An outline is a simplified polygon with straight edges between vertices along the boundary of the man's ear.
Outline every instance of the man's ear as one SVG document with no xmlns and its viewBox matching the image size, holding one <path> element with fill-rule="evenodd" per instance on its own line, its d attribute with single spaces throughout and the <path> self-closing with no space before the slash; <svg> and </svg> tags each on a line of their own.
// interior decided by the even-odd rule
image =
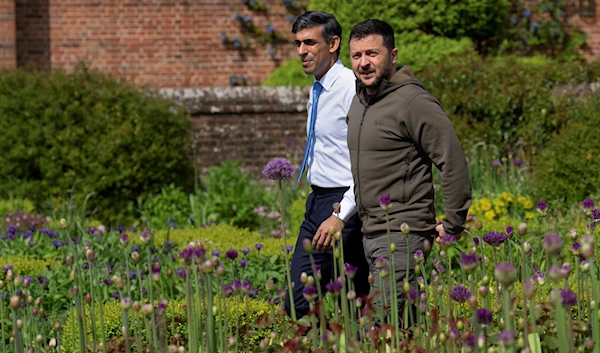
<svg viewBox="0 0 600 353">
<path fill-rule="evenodd" d="M 399 49 L 395 48 L 391 51 L 391 56 L 393 64 L 396 65 L 397 60 L 397 56 L 398 50 Z"/>
<path fill-rule="evenodd" d="M 341 40 L 339 36 L 333 36 L 329 44 L 329 52 L 333 54 L 334 53 L 337 51 L 340 46 L 341 42 Z"/>
</svg>

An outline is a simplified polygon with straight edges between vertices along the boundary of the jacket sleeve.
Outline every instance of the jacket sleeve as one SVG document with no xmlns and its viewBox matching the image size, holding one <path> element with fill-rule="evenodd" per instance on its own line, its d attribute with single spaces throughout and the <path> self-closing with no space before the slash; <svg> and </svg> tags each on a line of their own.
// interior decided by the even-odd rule
<svg viewBox="0 0 600 353">
<path fill-rule="evenodd" d="M 407 108 L 405 124 L 410 135 L 414 140 L 420 153 L 424 153 L 440 171 L 444 201 L 444 209 L 445 217 L 442 221 L 445 231 L 451 234 L 457 234 L 463 231 L 466 218 L 471 202 L 471 183 L 464 153 L 452 124 L 435 98 L 428 93 L 424 92 L 414 97 L 409 104 Z"/>
</svg>

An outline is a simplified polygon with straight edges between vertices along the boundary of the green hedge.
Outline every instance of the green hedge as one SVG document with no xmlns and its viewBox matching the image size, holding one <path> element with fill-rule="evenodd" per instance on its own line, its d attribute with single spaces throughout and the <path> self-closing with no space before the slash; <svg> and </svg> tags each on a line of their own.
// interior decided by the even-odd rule
<svg viewBox="0 0 600 353">
<path fill-rule="evenodd" d="M 578 204 L 588 196 L 600 191 L 600 166 L 598 162 L 600 154 L 600 137 L 598 133 L 598 125 L 600 121 L 600 101 L 596 98 L 590 98 L 589 100 L 574 107 L 567 113 L 568 124 L 558 133 L 550 137 L 547 148 L 534 158 L 532 184 L 535 193 L 538 198 L 555 201 L 560 204 Z"/>
<path fill-rule="evenodd" d="M 41 274 L 47 270 L 47 268 L 60 265 L 60 263 L 56 261 L 40 259 L 31 257 L 21 256 L 4 256 L 0 258 L 0 269 L 10 265 L 14 266 L 12 270 L 13 275 L 24 276 L 36 276 Z M 6 275 L 6 271 L 0 271 L 0 279 L 4 279 Z"/>
<path fill-rule="evenodd" d="M 38 205 L 51 199 L 58 201 L 74 192 L 80 201 L 86 194 L 94 193 L 87 206 L 96 210 L 99 219 L 112 220 L 124 215 L 134 215 L 134 201 L 140 195 L 157 190 L 162 186 L 172 182 L 185 186 L 190 175 L 188 158 L 189 124 L 186 114 L 151 90 L 134 88 L 126 83 L 80 67 L 73 73 L 55 71 L 51 74 L 22 70 L 0 72 L 0 129 L 3 133 L 0 146 L 4 153 L 0 154 L 0 197 L 11 195 L 31 197 Z"/>
<path fill-rule="evenodd" d="M 257 232 L 238 228 L 228 225 L 214 225 L 206 228 L 188 229 L 176 229 L 169 232 L 169 240 L 184 245 L 193 240 L 199 240 L 208 251 L 215 250 L 220 250 L 224 252 L 230 249 L 234 249 L 239 250 L 248 247 L 254 251 L 254 246 L 258 243 L 264 244 L 261 252 L 266 256 L 283 255 L 283 239 L 278 239 L 266 236 L 262 236 Z M 167 231 L 159 231 L 154 234 L 155 244 L 163 244 L 167 237 Z M 288 245 L 294 246 L 297 238 L 298 230 L 290 230 L 291 236 L 288 237 Z"/>
<path fill-rule="evenodd" d="M 239 345 L 250 349 L 257 347 L 259 342 L 269 335 L 271 331 L 276 329 L 275 323 L 261 327 L 255 325 L 260 316 L 273 314 L 273 307 L 265 301 L 247 298 L 231 297 L 226 299 L 227 338 L 230 331 L 235 334 L 237 324 L 239 328 L 246 327 L 254 332 L 240 335 Z M 122 342 L 121 328 L 123 325 L 120 301 L 112 300 L 103 304 L 104 326 L 105 341 L 115 343 Z M 187 324 L 186 313 L 183 308 L 186 299 L 178 299 L 168 303 L 166 311 L 166 323 L 167 335 L 169 342 L 175 333 L 181 334 L 181 339 L 187 342 Z M 76 312 L 73 308 L 70 312 L 66 322 L 63 326 L 61 352 L 70 353 L 79 351 L 79 330 L 76 318 Z M 130 310 L 128 317 L 132 338 L 137 333 L 143 337 L 147 336 L 142 320 L 141 313 Z M 90 307 L 86 306 L 85 310 L 87 341 L 91 342 L 93 338 L 91 324 Z M 100 341 L 100 313 L 99 306 L 96 306 L 94 312 L 95 326 L 98 337 L 98 344 Z M 216 317 L 217 327 L 223 322 L 223 316 L 219 313 Z M 138 320 L 141 330 L 136 330 L 134 324 Z M 175 317 L 174 330 L 171 330 L 171 321 Z M 222 300 L 219 304 L 215 303 L 222 310 Z"/>
</svg>

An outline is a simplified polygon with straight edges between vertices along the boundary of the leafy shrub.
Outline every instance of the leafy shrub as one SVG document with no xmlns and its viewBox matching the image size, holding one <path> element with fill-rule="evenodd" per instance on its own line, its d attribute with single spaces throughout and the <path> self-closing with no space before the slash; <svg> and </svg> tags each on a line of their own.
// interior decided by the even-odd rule
<svg viewBox="0 0 600 353">
<path fill-rule="evenodd" d="M 184 245 L 193 240 L 199 240 L 208 251 L 217 250 L 226 251 L 230 249 L 234 249 L 239 250 L 248 247 L 254 251 L 255 244 L 259 243 L 263 245 L 261 252 L 266 256 L 271 256 L 275 255 L 282 256 L 283 240 L 270 237 L 261 236 L 258 232 L 246 229 L 242 229 L 229 225 L 213 225 L 206 228 L 188 229 L 176 229 L 171 231 L 169 235 L 171 241 Z M 167 231 L 159 231 L 154 234 L 154 239 L 157 244 L 162 244 L 166 239 Z M 288 245 L 294 246 L 297 238 L 297 232 L 291 232 L 291 236 L 288 239 Z"/>
<path fill-rule="evenodd" d="M 4 256 L 0 258 L 0 270 L 9 266 L 13 266 L 12 271 L 13 275 L 24 276 L 34 276 L 34 277 L 43 273 L 50 267 L 59 266 L 58 262 L 51 260 L 22 256 Z M 0 279 L 4 279 L 7 271 L 0 271 Z"/>
<path fill-rule="evenodd" d="M 591 98 L 586 102 L 576 105 L 567 114 L 569 122 L 560 132 L 552 136 L 549 140 L 547 148 L 534 158 L 534 166 L 532 180 L 535 195 L 546 200 L 553 200 L 559 203 L 574 204 L 580 202 L 588 196 L 600 190 L 600 166 L 597 159 L 600 154 L 600 140 L 597 133 L 598 120 L 598 112 L 600 108 L 600 102 L 595 98 Z"/>
<path fill-rule="evenodd" d="M 529 151 L 534 153 L 539 149 L 543 148 L 546 142 L 551 139 L 552 133 L 559 130 L 567 121 L 566 115 L 576 100 L 570 96 L 553 96 L 553 89 L 560 85 L 585 83 L 590 82 L 597 76 L 599 64 L 571 63 L 543 60 L 538 61 L 522 60 L 512 57 L 485 59 L 477 57 L 467 57 L 445 62 L 438 66 L 428 67 L 419 75 L 426 86 L 441 103 L 456 129 L 463 146 L 481 141 L 498 146 L 503 153 L 518 143 L 529 146 Z"/>
<path fill-rule="evenodd" d="M 259 326 L 255 325 L 259 317 L 272 314 L 272 308 L 266 301 L 247 298 L 231 297 L 226 299 L 226 317 L 227 323 L 226 332 L 236 332 L 235 326 L 254 329 L 254 334 L 241 334 L 238 341 L 241 347 L 256 347 L 261 340 L 269 335 L 271 331 L 275 328 L 273 319 L 270 324 Z M 123 340 L 121 328 L 123 324 L 120 301 L 112 300 L 103 305 L 105 339 L 115 345 Z M 175 333 L 180 334 L 183 341 L 187 340 L 187 325 L 186 312 L 182 309 L 186 299 L 180 299 L 169 302 L 165 311 L 167 336 L 169 341 Z M 73 352 L 79 350 L 79 330 L 76 318 L 76 312 L 73 308 L 69 314 L 66 322 L 63 327 L 61 352 Z M 133 323 L 137 320 L 144 319 L 139 312 L 129 311 L 128 316 L 131 338 L 138 332 Z M 90 307 L 86 306 L 85 312 L 87 336 L 88 343 L 92 341 Z M 99 305 L 94 309 L 95 327 L 99 334 L 100 328 Z M 216 316 L 217 328 L 223 318 L 220 314 Z M 222 309 L 222 302 L 214 304 Z M 144 332 L 144 325 L 140 323 L 140 329 Z M 171 325 L 174 318 L 173 332 Z"/>
<path fill-rule="evenodd" d="M 208 219 L 218 223 L 228 223 L 240 227 L 246 227 L 254 229 L 258 228 L 259 222 L 258 217 L 254 212 L 254 208 L 259 205 L 264 204 L 266 198 L 264 188 L 257 183 L 250 174 L 241 171 L 241 161 L 225 161 L 219 166 L 213 166 L 209 167 L 207 176 L 202 178 L 202 190 L 196 192 L 195 196 L 198 204 L 206 205 L 207 209 Z"/>
<path fill-rule="evenodd" d="M 287 61 L 276 69 L 272 71 L 262 84 L 264 86 L 310 86 L 313 82 L 313 77 L 305 74 L 303 70 L 299 59 L 298 58 Z"/>
<path fill-rule="evenodd" d="M 70 74 L 55 70 L 50 74 L 20 70 L 3 72 L 0 76 L 0 128 L 3 132 L 0 148 L 7 153 L 0 154 L 0 196 L 13 195 L 30 197 L 38 205 L 51 199 L 58 201 L 71 191 L 80 202 L 87 194 L 94 193 L 88 203 L 89 209 L 94 210 L 102 220 L 112 220 L 124 216 L 134 216 L 134 199 L 149 192 L 156 192 L 160 186 L 169 184 L 186 185 L 190 175 L 188 159 L 189 123 L 184 110 L 175 110 L 171 103 L 149 90 L 135 88 L 117 80 L 85 68 L 81 68 Z"/>
<path fill-rule="evenodd" d="M 4 215 L 10 212 L 21 211 L 29 213 L 33 212 L 35 210 L 35 206 L 31 200 L 27 199 L 10 199 L 6 200 L 0 200 L 0 215 Z"/>
<path fill-rule="evenodd" d="M 163 228 L 167 222 L 171 225 L 174 223 L 179 225 L 187 222 L 191 212 L 188 194 L 172 183 L 167 187 L 163 187 L 159 194 L 153 195 L 144 201 L 141 199 L 137 201 L 141 206 L 141 220 L 147 223 L 151 229 Z"/>
</svg>

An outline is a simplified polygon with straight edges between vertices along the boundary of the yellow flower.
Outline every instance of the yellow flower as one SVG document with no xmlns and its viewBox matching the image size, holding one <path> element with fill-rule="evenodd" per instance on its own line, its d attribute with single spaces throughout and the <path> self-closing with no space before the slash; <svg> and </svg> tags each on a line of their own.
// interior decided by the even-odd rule
<svg viewBox="0 0 600 353">
<path fill-rule="evenodd" d="M 525 214 L 525 218 L 528 219 L 533 219 L 535 217 L 535 213 L 533 212 L 526 212 Z"/>
<path fill-rule="evenodd" d="M 502 192 L 500 196 L 502 200 L 503 200 L 510 203 L 514 201 L 514 195 L 511 193 L 506 192 Z"/>
<path fill-rule="evenodd" d="M 486 198 L 483 198 L 479 201 L 480 205 L 480 206 L 483 211 L 487 211 L 491 210 L 492 206 L 492 204 L 490 200 Z"/>
<path fill-rule="evenodd" d="M 532 200 L 528 198 L 523 196 L 519 196 L 517 199 L 518 202 L 522 205 L 524 209 L 531 209 L 533 206 L 533 202 Z"/>
<path fill-rule="evenodd" d="M 486 211 L 484 215 L 487 220 L 493 220 L 495 218 L 496 214 L 493 210 L 488 210 L 490 211 Z"/>
<path fill-rule="evenodd" d="M 501 208 L 506 206 L 506 204 L 502 199 L 498 198 L 497 198 L 493 200 L 493 205 L 496 207 Z"/>
</svg>

